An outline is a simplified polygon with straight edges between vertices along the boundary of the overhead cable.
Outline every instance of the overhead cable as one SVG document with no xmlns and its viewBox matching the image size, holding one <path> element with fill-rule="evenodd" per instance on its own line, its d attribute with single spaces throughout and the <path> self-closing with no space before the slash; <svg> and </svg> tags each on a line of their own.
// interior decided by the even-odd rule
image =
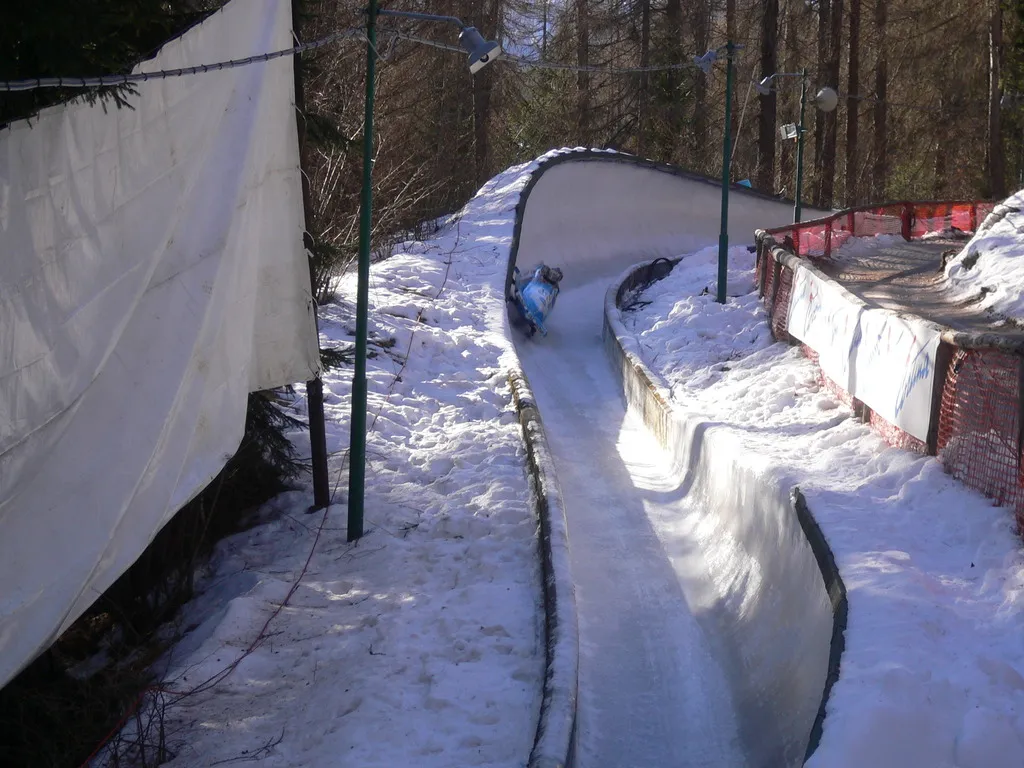
<svg viewBox="0 0 1024 768">
<path fill-rule="evenodd" d="M 183 68 L 118 75 L 109 75 L 94 77 L 44 77 L 5 81 L 0 81 L 0 92 L 21 92 L 45 88 L 90 88 L 116 86 L 235 68 L 298 54 L 325 46 L 345 39 L 366 39 L 363 30 L 356 28 L 352 28 L 330 34 L 317 40 L 284 49 L 239 59 L 235 59 Z"/>
</svg>

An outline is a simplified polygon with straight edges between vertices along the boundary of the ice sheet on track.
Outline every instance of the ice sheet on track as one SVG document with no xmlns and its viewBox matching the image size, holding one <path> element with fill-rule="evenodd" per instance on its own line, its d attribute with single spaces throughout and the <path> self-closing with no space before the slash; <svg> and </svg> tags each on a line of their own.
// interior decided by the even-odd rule
<svg viewBox="0 0 1024 768">
<path fill-rule="evenodd" d="M 672 477 L 667 458 L 639 421 L 628 418 L 601 341 L 601 308 L 606 282 L 595 282 L 562 295 L 553 314 L 550 334 L 546 339 L 520 342 L 517 347 L 539 403 L 553 452 L 568 520 L 580 623 L 579 768 L 646 766 L 745 766 L 728 684 L 715 646 L 691 611 L 688 596 L 698 589 L 687 574 L 678 572 L 658 531 L 658 517 L 677 519 L 694 512 Z"/>
</svg>

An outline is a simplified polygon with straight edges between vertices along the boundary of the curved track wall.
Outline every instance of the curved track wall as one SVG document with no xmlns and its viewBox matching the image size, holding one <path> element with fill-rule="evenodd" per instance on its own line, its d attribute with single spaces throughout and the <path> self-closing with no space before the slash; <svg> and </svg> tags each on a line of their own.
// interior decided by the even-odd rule
<svg viewBox="0 0 1024 768">
<path fill-rule="evenodd" d="M 560 153 L 542 161 L 519 198 L 506 285 L 518 260 L 528 266 L 542 261 L 565 269 L 564 289 L 601 275 L 614 276 L 627 264 L 646 258 L 679 255 L 717 242 L 720 227 L 721 183 L 672 166 L 643 160 L 633 156 L 595 150 Z M 735 244 L 754 242 L 754 230 L 791 223 L 792 210 L 790 202 L 761 194 L 735 184 L 730 191 L 729 238 Z M 825 215 L 825 211 L 807 210 L 807 216 Z"/>
<path fill-rule="evenodd" d="M 735 580 L 724 589 L 718 584 L 709 624 L 720 633 L 721 644 L 734 660 L 729 677 L 743 741 L 752 766 L 800 765 L 816 748 L 821 733 L 829 691 L 838 677 L 846 620 L 846 592 L 831 552 L 800 491 L 773 472 L 753 468 L 729 430 L 712 430 L 704 419 L 674 408 L 665 384 L 641 360 L 635 339 L 622 325 L 619 307 L 625 294 L 668 275 L 673 263 L 660 261 L 635 267 L 607 292 L 605 307 L 604 340 L 629 406 L 643 414 L 645 423 L 672 454 L 688 494 L 696 494 L 717 523 L 722 535 L 738 542 L 757 579 Z"/>
</svg>

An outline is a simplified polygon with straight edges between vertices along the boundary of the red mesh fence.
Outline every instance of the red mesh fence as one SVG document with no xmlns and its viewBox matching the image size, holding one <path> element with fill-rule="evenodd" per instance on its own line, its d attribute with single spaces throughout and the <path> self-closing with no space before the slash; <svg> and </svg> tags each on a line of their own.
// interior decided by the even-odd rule
<svg viewBox="0 0 1024 768">
<path fill-rule="evenodd" d="M 792 270 L 781 264 L 770 249 L 761 249 L 757 264 L 757 274 L 759 289 L 769 317 L 769 324 L 774 337 L 779 340 L 788 340 L 787 322 L 793 275 Z"/>
<path fill-rule="evenodd" d="M 1015 510 L 1019 528 L 1024 529 L 1024 467 L 1022 461 L 1024 394 L 1024 353 L 995 347 L 954 348 L 943 341 L 936 364 L 936 394 L 932 422 L 931 445 L 912 436 L 868 408 L 819 371 L 820 384 L 866 421 L 891 445 L 921 453 L 936 453 L 947 471 L 968 486 Z M 907 240 L 925 237 L 932 233 L 974 232 L 995 207 L 991 202 L 898 203 L 843 211 L 826 218 L 767 231 L 781 247 L 797 255 L 828 258 L 850 238 L 883 234 L 901 235 Z M 788 339 L 788 311 L 793 272 L 785 267 L 776 268 L 777 254 L 762 244 L 758 279 L 775 338 Z M 803 353 L 817 364 L 818 355 L 804 344 Z"/>
<path fill-rule="evenodd" d="M 955 349 L 948 367 L 942 392 L 937 443 L 938 455 L 947 472 L 1001 504 L 1013 507 L 1020 523 L 1024 512 L 1024 479 L 1021 474 L 1020 387 L 1022 358 L 1015 353 L 989 348 L 985 349 Z"/>
<path fill-rule="evenodd" d="M 927 443 L 911 435 L 881 416 L 873 410 L 864 406 L 868 416 L 868 423 L 888 444 L 894 447 L 915 452 L 924 455 L 929 453 Z"/>
<path fill-rule="evenodd" d="M 848 392 L 836 382 L 826 375 L 819 365 L 819 356 L 817 352 L 805 344 L 800 345 L 802 353 L 817 367 L 817 377 L 819 385 L 828 392 L 839 402 L 848 408 L 856 412 L 860 406 L 859 402 Z"/>
<path fill-rule="evenodd" d="M 970 201 L 902 202 L 876 206 L 868 206 L 843 211 L 824 218 L 773 229 L 768 231 L 779 243 L 797 255 L 828 258 L 852 237 L 872 236 L 881 234 L 900 235 L 909 240 L 923 237 L 932 233 L 975 232 L 977 226 L 994 207 L 993 203 Z"/>
<path fill-rule="evenodd" d="M 793 271 L 782 265 L 778 271 L 778 286 L 772 310 L 771 324 L 773 336 L 779 340 L 788 340 L 788 314 L 793 278 Z"/>
</svg>

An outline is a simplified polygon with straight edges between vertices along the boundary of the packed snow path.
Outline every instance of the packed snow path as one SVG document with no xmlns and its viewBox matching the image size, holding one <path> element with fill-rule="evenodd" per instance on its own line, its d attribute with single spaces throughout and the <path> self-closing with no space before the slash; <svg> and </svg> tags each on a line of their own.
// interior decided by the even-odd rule
<svg viewBox="0 0 1024 768">
<path fill-rule="evenodd" d="M 938 239 L 926 241 L 905 241 L 901 238 L 884 236 L 879 238 L 858 238 L 837 251 L 831 259 L 816 260 L 815 265 L 870 305 L 901 312 L 909 312 L 924 319 L 958 330 L 987 330 L 998 326 L 1002 319 L 981 308 L 977 303 L 953 296 L 943 272 L 944 255 L 958 252 L 965 242 L 961 240 Z"/>
<path fill-rule="evenodd" d="M 686 576 L 676 572 L 657 531 L 657 520 L 693 513 L 660 448 L 638 419 L 627 418 L 622 398 L 601 341 L 603 297 L 608 281 L 603 279 L 561 294 L 546 338 L 518 341 L 518 350 L 540 407 L 555 461 L 568 521 L 580 630 L 579 698 L 578 702 L 579 768 L 625 768 L 647 766 L 698 766 L 740 768 L 745 765 L 728 686 L 713 638 L 708 637 L 688 607 Z"/>
</svg>

